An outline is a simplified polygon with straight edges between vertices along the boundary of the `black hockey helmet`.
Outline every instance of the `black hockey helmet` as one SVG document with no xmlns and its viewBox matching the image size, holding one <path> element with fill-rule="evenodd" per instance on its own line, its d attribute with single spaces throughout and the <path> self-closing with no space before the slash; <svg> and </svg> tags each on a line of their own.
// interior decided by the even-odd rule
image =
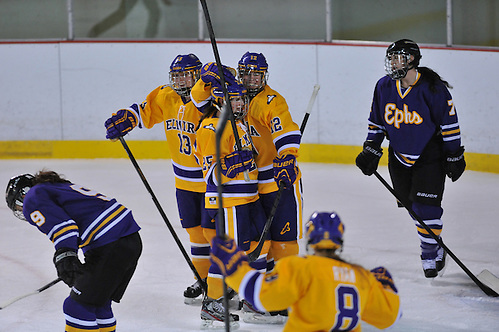
<svg viewBox="0 0 499 332">
<path fill-rule="evenodd" d="M 389 46 L 386 51 L 385 62 L 385 70 L 392 79 L 400 79 L 406 76 L 408 70 L 415 68 L 418 68 L 421 57 L 422 58 L 419 47 L 415 42 L 409 39 L 400 39 Z M 412 62 L 410 58 L 411 54 L 413 57 Z"/>
<path fill-rule="evenodd" d="M 5 196 L 7 205 L 13 212 L 16 217 L 22 220 L 26 220 L 23 214 L 23 205 L 24 197 L 33 185 L 34 176 L 30 174 L 23 174 L 15 177 L 11 178 L 7 186 Z"/>
</svg>

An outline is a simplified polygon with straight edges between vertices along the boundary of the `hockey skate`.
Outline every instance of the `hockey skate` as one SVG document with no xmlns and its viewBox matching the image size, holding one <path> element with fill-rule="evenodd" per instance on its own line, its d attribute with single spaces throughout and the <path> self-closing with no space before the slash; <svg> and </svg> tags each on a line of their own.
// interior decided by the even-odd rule
<svg viewBox="0 0 499 332">
<path fill-rule="evenodd" d="M 200 281 L 196 279 L 196 282 L 190 286 L 188 286 L 186 290 L 184 292 L 184 303 L 190 305 L 200 305 L 202 301 L 202 298 L 198 298 L 203 294 L 203 288 L 201 283 L 202 281 L 207 288 L 206 279 L 206 278 Z"/>
<path fill-rule="evenodd" d="M 202 303 L 202 307 L 200 316 L 202 321 L 201 329 L 206 330 L 214 330 L 223 329 L 225 326 L 225 308 L 223 304 L 223 298 L 217 300 L 211 299 L 205 296 Z M 229 324 L 231 328 L 235 329 L 239 328 L 239 315 L 229 313 Z"/>
<path fill-rule="evenodd" d="M 241 308 L 242 318 L 245 323 L 260 324 L 275 324 L 281 325 L 285 323 L 287 319 L 288 314 L 287 310 L 272 312 L 264 312 L 260 311 L 255 308 L 246 300 L 241 300 Z"/>
<path fill-rule="evenodd" d="M 436 266 L 436 260 L 434 259 L 425 259 L 422 254 L 422 256 L 421 257 L 424 274 L 426 278 L 433 278 L 437 277 L 438 273 Z"/>
<path fill-rule="evenodd" d="M 440 246 L 437 252 L 436 263 L 436 268 L 438 272 L 443 274 L 445 266 L 446 266 L 446 260 L 447 252 L 442 248 Z"/>
</svg>

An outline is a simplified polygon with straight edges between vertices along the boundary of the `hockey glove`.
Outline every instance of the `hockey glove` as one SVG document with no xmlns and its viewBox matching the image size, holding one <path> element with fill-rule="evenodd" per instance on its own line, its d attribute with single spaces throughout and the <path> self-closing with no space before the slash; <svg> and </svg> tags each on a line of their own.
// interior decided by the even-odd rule
<svg viewBox="0 0 499 332">
<path fill-rule="evenodd" d="M 217 64 L 215 62 L 206 63 L 202 68 L 200 72 L 200 79 L 206 84 L 212 84 L 213 87 L 221 87 L 221 80 L 220 78 Z M 234 69 L 226 66 L 222 65 L 224 78 L 226 83 L 230 85 L 237 81 L 235 77 L 236 73 Z"/>
<path fill-rule="evenodd" d="M 80 274 L 80 270 L 82 265 L 78 258 L 77 252 L 73 249 L 69 248 L 60 248 L 55 252 L 54 256 L 53 261 L 57 270 L 58 277 L 65 283 L 70 287 L 72 287 L 78 274 Z"/>
<path fill-rule="evenodd" d="M 107 130 L 106 137 L 108 139 L 115 139 L 122 136 L 126 135 L 130 131 L 137 125 L 138 121 L 136 114 L 126 109 L 121 109 L 115 113 L 105 122 L 105 126 Z"/>
<path fill-rule="evenodd" d="M 365 141 L 363 146 L 363 150 L 356 158 L 356 165 L 364 174 L 369 176 L 373 174 L 377 169 L 379 161 L 383 153 L 381 147 L 372 141 Z"/>
<path fill-rule="evenodd" d="M 210 256 L 211 262 L 217 265 L 220 269 L 224 276 L 229 276 L 233 274 L 241 264 L 243 262 L 248 260 L 247 256 L 244 251 L 239 248 L 234 240 L 230 238 L 222 238 L 218 236 L 215 236 L 212 241 L 211 252 Z"/>
<path fill-rule="evenodd" d="M 464 148 L 462 145 L 455 153 L 447 154 L 445 162 L 445 171 L 448 177 L 454 182 L 459 179 L 465 170 L 466 164 L 464 157 Z"/>
<path fill-rule="evenodd" d="M 383 286 L 385 289 L 389 289 L 388 288 L 392 290 L 396 293 L 398 293 L 398 292 L 397 288 L 396 288 L 391 275 L 386 268 L 385 268 L 381 266 L 375 268 L 370 271 L 375 277 Z"/>
<path fill-rule="evenodd" d="M 278 185 L 282 182 L 285 189 L 291 188 L 296 180 L 297 175 L 298 173 L 298 169 L 296 165 L 296 156 L 289 154 L 280 157 L 276 157 L 273 161 L 274 179 Z"/>
<path fill-rule="evenodd" d="M 231 153 L 222 158 L 220 163 L 221 169 L 222 174 L 227 177 L 232 179 L 236 177 L 240 173 L 251 168 L 253 164 L 253 156 L 252 151 L 248 150 L 240 150 Z"/>
</svg>

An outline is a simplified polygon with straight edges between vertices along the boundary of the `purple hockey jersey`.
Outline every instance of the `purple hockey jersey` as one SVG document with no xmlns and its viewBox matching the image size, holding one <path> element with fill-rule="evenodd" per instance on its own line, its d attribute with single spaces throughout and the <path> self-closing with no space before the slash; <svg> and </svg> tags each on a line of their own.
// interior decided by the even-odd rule
<svg viewBox="0 0 499 332">
<path fill-rule="evenodd" d="M 83 252 L 115 241 L 120 238 L 141 230 L 132 215 L 131 211 L 119 203 L 114 199 L 76 184 L 68 183 L 39 183 L 29 190 L 24 199 L 23 213 L 28 222 L 38 227 L 40 231 L 47 235 L 57 249 L 64 247 L 76 249 L 81 248 Z"/>
<path fill-rule="evenodd" d="M 368 132 L 367 139 L 381 144 L 385 136 L 390 140 L 390 146 L 394 149 L 395 155 L 400 162 L 408 167 L 412 166 L 420 156 L 430 139 L 436 134 L 441 132 L 443 139 L 443 149 L 447 152 L 457 151 L 461 145 L 461 139 L 458 119 L 451 95 L 443 83 L 438 82 L 435 86 L 436 92 L 430 91 L 429 83 L 422 79 L 419 72 L 415 84 L 404 90 L 401 85 L 399 80 L 393 80 L 387 76 L 380 79 L 376 85 L 370 115 L 368 121 Z"/>
</svg>

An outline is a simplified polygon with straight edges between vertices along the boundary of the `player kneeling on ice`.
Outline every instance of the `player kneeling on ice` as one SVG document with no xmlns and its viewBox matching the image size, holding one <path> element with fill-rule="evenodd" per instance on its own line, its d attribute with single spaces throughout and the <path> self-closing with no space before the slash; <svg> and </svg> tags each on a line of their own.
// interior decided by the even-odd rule
<svg viewBox="0 0 499 332">
<path fill-rule="evenodd" d="M 135 270 L 142 248 L 142 243 L 138 232 L 140 228 L 135 221 L 130 210 L 120 204 L 113 198 L 107 197 L 97 192 L 72 183 L 53 171 L 40 171 L 36 175 L 24 174 L 14 177 L 9 181 L 6 192 L 7 205 L 19 219 L 27 221 L 49 237 L 55 247 L 54 262 L 58 275 L 72 290 L 64 302 L 63 309 L 66 320 L 65 331 L 102 331 L 111 332 L 116 330 L 116 321 L 111 308 L 111 300 L 119 303 Z M 81 263 L 77 254 L 79 247 L 84 252 L 85 263 Z"/>
<path fill-rule="evenodd" d="M 361 327 L 360 320 L 381 329 L 387 328 L 393 325 L 401 315 L 400 302 L 395 285 L 389 272 L 382 266 L 369 271 L 360 266 L 343 261 L 338 255 L 342 248 L 344 227 L 338 215 L 334 212 L 314 212 L 306 226 L 307 247 L 313 250 L 313 255 L 284 257 L 278 261 L 273 272 L 267 275 L 251 268 L 244 252 L 238 248 L 234 240 L 215 237 L 212 242 L 211 260 L 218 265 L 226 277 L 227 284 L 238 292 L 240 296 L 262 311 L 275 311 L 290 308 L 289 317 L 283 331 L 360 331 Z"/>
</svg>

